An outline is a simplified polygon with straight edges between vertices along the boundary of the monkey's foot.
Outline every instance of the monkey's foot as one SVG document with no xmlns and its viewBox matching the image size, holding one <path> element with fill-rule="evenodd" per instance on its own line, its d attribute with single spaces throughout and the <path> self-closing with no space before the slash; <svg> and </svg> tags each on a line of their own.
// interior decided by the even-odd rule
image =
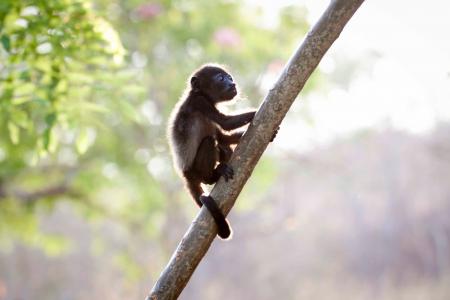
<svg viewBox="0 0 450 300">
<path fill-rule="evenodd" d="M 220 163 L 216 168 L 217 172 L 221 177 L 222 175 L 227 182 L 229 179 L 233 179 L 234 173 L 233 169 L 227 164 L 225 163 Z"/>
</svg>

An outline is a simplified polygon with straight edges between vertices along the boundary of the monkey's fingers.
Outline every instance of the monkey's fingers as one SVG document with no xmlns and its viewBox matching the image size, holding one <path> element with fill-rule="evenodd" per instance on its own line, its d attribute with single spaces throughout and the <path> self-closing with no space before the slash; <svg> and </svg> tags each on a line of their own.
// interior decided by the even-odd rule
<svg viewBox="0 0 450 300">
<path fill-rule="evenodd" d="M 226 164 L 225 167 L 224 178 L 225 176 L 226 181 L 230 180 L 228 179 L 233 179 L 234 175 L 234 171 L 230 166 Z"/>
<path fill-rule="evenodd" d="M 270 142 L 274 142 L 273 141 L 275 138 L 280 128 L 279 126 L 275 131 L 270 141 Z"/>
<path fill-rule="evenodd" d="M 221 176 L 223 176 L 226 181 L 230 180 L 228 179 L 233 179 L 234 175 L 234 171 L 233 170 L 228 164 L 224 163 L 220 163 L 217 167 L 218 170 Z"/>
</svg>

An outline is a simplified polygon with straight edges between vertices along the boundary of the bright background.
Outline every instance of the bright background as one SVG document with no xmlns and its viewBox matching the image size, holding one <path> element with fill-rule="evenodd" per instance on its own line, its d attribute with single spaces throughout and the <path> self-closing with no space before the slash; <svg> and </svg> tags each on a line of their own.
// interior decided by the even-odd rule
<svg viewBox="0 0 450 300">
<path fill-rule="evenodd" d="M 167 115 L 184 90 L 190 71 L 209 60 L 226 64 L 240 85 L 242 99 L 228 109 L 257 107 L 304 36 L 325 9 L 329 1 L 230 1 L 57 0 L 2 1 L 0 7 L 0 299 L 144 299 L 198 210 L 173 170 L 165 138 Z M 397 1 L 379 0 L 364 3 L 322 61 L 286 117 L 275 141 L 270 145 L 239 198 L 229 218 L 235 232 L 231 242 L 215 241 L 179 299 L 448 299 L 450 295 L 450 43 L 450 4 L 446 1 Z"/>
</svg>

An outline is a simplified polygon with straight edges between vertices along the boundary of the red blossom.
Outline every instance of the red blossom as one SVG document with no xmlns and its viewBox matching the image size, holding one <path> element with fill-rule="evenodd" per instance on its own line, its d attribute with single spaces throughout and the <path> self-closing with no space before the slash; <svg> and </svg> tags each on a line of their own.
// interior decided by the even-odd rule
<svg viewBox="0 0 450 300">
<path fill-rule="evenodd" d="M 145 20 L 151 19 L 159 15 L 160 15 L 163 10 L 162 6 L 160 4 L 156 3 L 146 3 L 137 7 L 135 11 L 138 17 Z"/>
<path fill-rule="evenodd" d="M 225 47 L 236 47 L 240 46 L 241 42 L 241 38 L 238 32 L 232 28 L 226 27 L 220 27 L 214 34 L 214 41 L 219 45 Z"/>
</svg>

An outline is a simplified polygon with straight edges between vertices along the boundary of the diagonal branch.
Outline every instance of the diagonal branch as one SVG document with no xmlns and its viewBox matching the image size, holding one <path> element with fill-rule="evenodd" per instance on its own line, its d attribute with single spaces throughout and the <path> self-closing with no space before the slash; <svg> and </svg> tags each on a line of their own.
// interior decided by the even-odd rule
<svg viewBox="0 0 450 300">
<path fill-rule="evenodd" d="M 230 211 L 235 201 L 273 135 L 295 99 L 314 70 L 326 52 L 338 37 L 346 24 L 364 0 L 332 0 L 329 6 L 322 16 L 308 34 L 299 48 L 291 58 L 275 86 L 269 92 L 259 109 L 252 123 L 237 147 L 230 162 L 235 172 L 234 179 L 227 183 L 221 178 L 213 189 L 211 195 L 226 214 Z M 204 207 L 202 208 L 181 241 L 166 267 L 146 300 L 176 299 L 182 291 L 199 263 L 209 248 L 217 233 L 217 229 L 212 218 Z"/>
</svg>

